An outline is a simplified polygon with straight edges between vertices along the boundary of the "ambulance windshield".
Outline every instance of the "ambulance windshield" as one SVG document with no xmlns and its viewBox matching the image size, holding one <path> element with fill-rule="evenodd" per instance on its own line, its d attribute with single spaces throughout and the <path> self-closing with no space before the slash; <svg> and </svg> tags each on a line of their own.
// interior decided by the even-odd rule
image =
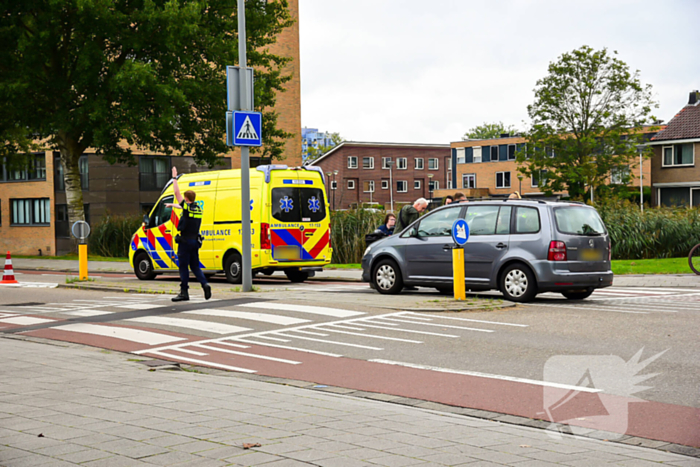
<svg viewBox="0 0 700 467">
<path fill-rule="evenodd" d="M 272 216 L 277 220 L 284 222 L 318 222 L 323 220 L 326 216 L 324 195 L 322 189 L 312 188 L 284 187 L 284 188 L 272 188 Z"/>
</svg>

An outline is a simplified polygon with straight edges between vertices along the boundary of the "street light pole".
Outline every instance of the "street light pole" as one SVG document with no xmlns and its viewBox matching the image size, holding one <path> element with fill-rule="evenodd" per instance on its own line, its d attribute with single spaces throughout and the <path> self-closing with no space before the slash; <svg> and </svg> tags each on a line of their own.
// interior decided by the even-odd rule
<svg viewBox="0 0 700 467">
<path fill-rule="evenodd" d="M 519 181 L 519 193 L 522 198 L 523 193 L 522 192 L 522 183 L 523 175 L 519 173 L 517 177 Z"/>
<path fill-rule="evenodd" d="M 390 175 L 390 182 L 389 186 L 390 194 L 390 212 L 394 213 L 393 194 L 393 184 L 392 171 L 392 167 L 394 163 L 394 161 L 387 161 L 388 167 L 389 165 Z"/>
<path fill-rule="evenodd" d="M 333 191 L 333 210 L 335 210 L 335 194 L 337 190 L 337 184 L 336 177 L 338 173 L 338 170 L 334 170 L 333 175 L 333 180 L 335 187 L 335 188 Z"/>
<path fill-rule="evenodd" d="M 640 175 L 640 206 L 642 215 L 644 211 L 643 190 L 643 145 L 639 145 L 641 146 L 638 146 L 639 155 Z"/>
<path fill-rule="evenodd" d="M 327 195 L 329 198 L 331 195 L 332 185 L 331 178 L 332 172 L 326 172 L 327 180 L 328 180 Z M 329 204 L 330 204 L 330 200 L 328 199 Z"/>
</svg>

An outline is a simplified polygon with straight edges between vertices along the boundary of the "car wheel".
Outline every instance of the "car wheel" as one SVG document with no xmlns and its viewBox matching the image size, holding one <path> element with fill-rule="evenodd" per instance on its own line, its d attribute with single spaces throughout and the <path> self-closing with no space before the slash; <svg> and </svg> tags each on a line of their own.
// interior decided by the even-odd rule
<svg viewBox="0 0 700 467">
<path fill-rule="evenodd" d="M 389 259 L 385 259 L 380 261 L 373 271 L 372 281 L 377 291 L 383 294 L 398 294 L 403 288 L 403 282 L 400 270 L 395 262 Z"/>
<path fill-rule="evenodd" d="M 153 268 L 153 264 L 149 256 L 145 253 L 138 254 L 134 260 L 134 272 L 138 279 L 143 280 L 152 280 L 157 276 Z"/>
<path fill-rule="evenodd" d="M 286 276 L 291 282 L 296 283 L 301 283 L 308 279 L 309 275 L 307 272 L 304 272 L 297 269 L 289 269 L 284 271 Z"/>
<path fill-rule="evenodd" d="M 233 253 L 227 257 L 224 266 L 227 281 L 234 284 L 240 284 L 242 281 L 242 260 L 241 256 L 237 253 Z"/>
<path fill-rule="evenodd" d="M 581 300 L 585 299 L 590 296 L 593 292 L 593 288 L 588 290 L 582 291 L 567 291 L 561 292 L 564 297 L 570 300 Z"/>
<path fill-rule="evenodd" d="M 532 300 L 535 296 L 537 292 L 537 287 L 534 276 L 530 269 L 526 266 L 522 264 L 512 264 L 505 269 L 501 275 L 500 288 L 506 299 L 515 302 L 526 302 Z"/>
</svg>

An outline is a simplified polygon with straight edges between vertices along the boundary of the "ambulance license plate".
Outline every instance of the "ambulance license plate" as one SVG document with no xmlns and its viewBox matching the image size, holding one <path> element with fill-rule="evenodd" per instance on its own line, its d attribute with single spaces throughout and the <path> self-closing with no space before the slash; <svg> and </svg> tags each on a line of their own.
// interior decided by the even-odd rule
<svg viewBox="0 0 700 467">
<path fill-rule="evenodd" d="M 274 248 L 274 259 L 281 260 L 300 260 L 300 252 L 299 247 L 295 246 L 279 246 Z"/>
<path fill-rule="evenodd" d="M 586 261 L 603 261 L 603 255 L 602 251 L 594 249 L 585 249 L 581 251 L 581 260 Z"/>
</svg>

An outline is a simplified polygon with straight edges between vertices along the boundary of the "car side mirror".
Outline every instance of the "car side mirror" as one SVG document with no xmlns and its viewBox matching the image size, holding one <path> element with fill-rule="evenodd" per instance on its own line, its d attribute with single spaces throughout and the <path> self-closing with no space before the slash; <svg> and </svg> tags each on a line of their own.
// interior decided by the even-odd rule
<svg viewBox="0 0 700 467">
<path fill-rule="evenodd" d="M 409 230 L 409 237 L 418 237 L 418 230 L 414 227 Z"/>
</svg>

